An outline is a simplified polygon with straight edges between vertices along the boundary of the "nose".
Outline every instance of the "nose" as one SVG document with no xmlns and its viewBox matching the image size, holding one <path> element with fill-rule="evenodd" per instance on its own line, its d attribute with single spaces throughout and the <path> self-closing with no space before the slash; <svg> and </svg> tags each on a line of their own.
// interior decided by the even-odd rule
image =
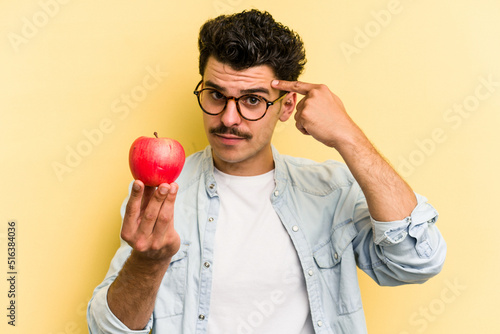
<svg viewBox="0 0 500 334">
<path fill-rule="evenodd" d="M 230 98 L 229 97 L 225 108 L 222 113 L 221 120 L 223 124 L 227 127 L 231 127 L 231 126 L 240 124 L 242 119 L 237 109 L 237 105 L 234 97 Z"/>
</svg>

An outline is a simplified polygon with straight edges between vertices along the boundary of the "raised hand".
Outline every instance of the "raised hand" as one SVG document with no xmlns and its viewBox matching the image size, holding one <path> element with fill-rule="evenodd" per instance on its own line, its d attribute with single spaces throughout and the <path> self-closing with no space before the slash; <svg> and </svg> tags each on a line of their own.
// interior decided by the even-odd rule
<svg viewBox="0 0 500 334">
<path fill-rule="evenodd" d="M 308 83 L 297 81 L 274 80 L 271 87 L 282 90 L 303 95 L 305 96 L 296 106 L 297 111 L 295 115 L 296 127 L 304 134 L 313 136 L 317 140 L 330 147 L 336 148 L 337 150 L 342 149 L 342 145 L 351 143 L 357 140 L 366 140 L 363 133 L 348 115 L 341 100 L 334 94 L 329 89 L 326 85 Z"/>
<path fill-rule="evenodd" d="M 161 184 L 156 190 L 152 187 L 145 187 L 142 182 L 136 180 L 133 185 L 131 195 L 127 204 L 122 229 L 121 236 L 133 249 L 122 269 L 108 290 L 107 299 L 110 310 L 130 329 L 139 330 L 144 328 L 148 322 L 153 311 L 156 297 L 158 290 L 172 257 L 180 249 L 180 238 L 174 227 L 174 205 L 179 185 L 175 183 L 169 184 Z"/>
<path fill-rule="evenodd" d="M 404 218 L 413 210 L 417 203 L 414 193 L 409 186 L 380 154 L 360 129 L 348 115 L 341 100 L 324 85 L 293 81 L 274 80 L 271 84 L 273 88 L 304 95 L 303 99 L 297 104 L 295 118 L 297 128 L 303 133 L 312 136 L 317 140 L 330 147 L 334 148 L 339 152 L 360 186 L 366 198 L 371 216 L 375 219 L 381 221 L 390 221 Z"/>
<path fill-rule="evenodd" d="M 174 205 L 178 188 L 177 183 L 167 184 L 161 184 L 156 190 L 152 187 L 145 187 L 141 181 L 136 180 L 133 185 L 131 195 L 127 204 L 121 234 L 122 238 L 139 254 L 143 257 L 152 260 L 169 260 L 178 250 L 180 246 L 180 238 L 174 228 L 173 216 L 174 210 Z"/>
</svg>

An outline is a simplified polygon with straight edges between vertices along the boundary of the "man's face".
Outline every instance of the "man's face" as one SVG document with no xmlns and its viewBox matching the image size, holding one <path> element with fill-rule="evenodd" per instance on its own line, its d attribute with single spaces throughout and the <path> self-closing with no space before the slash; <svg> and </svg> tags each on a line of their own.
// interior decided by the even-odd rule
<svg viewBox="0 0 500 334">
<path fill-rule="evenodd" d="M 204 128 L 213 152 L 215 166 L 222 171 L 230 174 L 243 175 L 255 175 L 265 173 L 274 167 L 270 143 L 275 126 L 279 119 L 283 121 L 289 118 L 294 109 L 295 95 L 283 99 L 270 106 L 263 118 L 256 121 L 249 121 L 242 118 L 238 111 L 234 100 L 229 100 L 226 107 L 222 113 L 214 116 L 203 113 Z M 279 90 L 271 88 L 271 82 L 275 77 L 273 70 L 267 65 L 254 67 L 241 71 L 237 71 L 210 56 L 206 67 L 201 88 L 215 88 L 225 95 L 237 97 L 246 94 L 251 90 L 269 101 L 273 101 L 279 97 Z M 292 103 L 285 104 L 289 99 Z"/>
</svg>

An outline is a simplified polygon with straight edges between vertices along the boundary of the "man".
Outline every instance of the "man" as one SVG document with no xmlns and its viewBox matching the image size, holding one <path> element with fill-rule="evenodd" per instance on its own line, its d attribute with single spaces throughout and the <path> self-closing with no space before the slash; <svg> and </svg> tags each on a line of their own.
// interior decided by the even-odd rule
<svg viewBox="0 0 500 334">
<path fill-rule="evenodd" d="M 149 333 L 190 333 L 366 333 L 366 328 L 356 273 L 356 265 L 382 286 L 424 282 L 441 270 L 447 247 L 435 225 L 437 213 L 424 197 L 415 194 L 380 155 L 363 133 L 347 114 L 340 100 L 325 86 L 296 81 L 305 63 L 305 54 L 300 36 L 274 21 L 270 14 L 253 10 L 208 21 L 201 29 L 199 39 L 201 80 L 195 92 L 203 114 L 204 125 L 210 146 L 188 158 L 178 183 L 164 184 L 153 190 L 137 180 L 132 184 L 130 196 L 123 209 L 122 243 L 102 284 L 97 287 L 87 310 L 90 333 Z M 296 108 L 295 122 L 299 131 L 340 152 L 347 165 L 332 161 L 321 163 L 280 155 L 270 144 L 276 122 L 288 120 Z M 305 96 L 297 104 L 297 93 Z"/>
</svg>

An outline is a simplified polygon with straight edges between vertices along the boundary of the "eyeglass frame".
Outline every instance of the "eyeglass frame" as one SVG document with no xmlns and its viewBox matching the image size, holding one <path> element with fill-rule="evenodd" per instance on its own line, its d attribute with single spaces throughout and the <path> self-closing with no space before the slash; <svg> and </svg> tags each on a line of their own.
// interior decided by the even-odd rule
<svg viewBox="0 0 500 334">
<path fill-rule="evenodd" d="M 197 96 L 198 103 L 203 112 L 209 115 L 214 116 L 221 114 L 226 108 L 229 100 L 234 100 L 235 102 L 238 113 L 242 118 L 248 121 L 256 121 L 262 119 L 266 114 L 270 106 L 274 105 L 274 103 L 280 100 L 286 96 L 289 92 L 284 90 L 284 94 L 279 97 L 273 101 L 270 101 L 263 97 L 259 95 L 255 94 L 245 94 L 238 97 L 231 96 L 227 96 L 218 90 L 214 88 L 205 88 L 198 90 L 199 86 L 203 83 L 203 78 L 197 85 L 193 93 Z M 247 97 L 249 96 L 254 96 L 264 100 L 266 103 L 266 109 L 264 113 L 259 117 L 255 119 L 250 119 L 244 116 L 241 111 L 238 101 L 243 97 Z M 225 104 L 221 111 L 217 113 L 211 113 L 207 111 L 202 107 L 200 99 L 200 93 L 205 90 L 210 90 L 215 91 L 219 93 L 225 97 Z"/>
</svg>

